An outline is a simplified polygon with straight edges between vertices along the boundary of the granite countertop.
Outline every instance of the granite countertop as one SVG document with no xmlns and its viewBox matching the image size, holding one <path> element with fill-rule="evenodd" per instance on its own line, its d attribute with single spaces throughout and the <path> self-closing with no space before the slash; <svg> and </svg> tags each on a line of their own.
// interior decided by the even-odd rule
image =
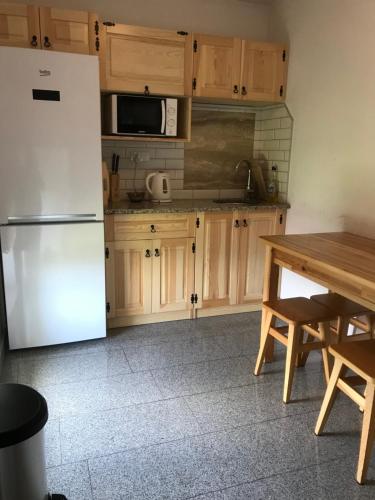
<svg viewBox="0 0 375 500">
<path fill-rule="evenodd" d="M 195 200 L 187 199 L 182 200 L 174 200 L 170 203 L 155 203 L 148 201 L 137 203 L 132 203 L 126 200 L 112 203 L 104 211 L 105 215 L 120 214 L 134 214 L 157 213 L 170 213 L 207 211 L 214 212 L 224 211 L 249 210 L 286 209 L 290 208 L 289 203 L 280 203 L 260 202 L 256 204 L 242 203 L 217 203 L 212 200 L 199 199 Z"/>
</svg>

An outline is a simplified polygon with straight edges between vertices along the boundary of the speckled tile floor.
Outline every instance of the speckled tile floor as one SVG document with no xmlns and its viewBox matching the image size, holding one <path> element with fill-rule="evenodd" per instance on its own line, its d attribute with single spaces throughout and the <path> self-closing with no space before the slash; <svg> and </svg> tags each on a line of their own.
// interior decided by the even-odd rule
<svg viewBox="0 0 375 500">
<path fill-rule="evenodd" d="M 324 436 L 316 438 L 313 431 L 324 391 L 320 356 L 313 352 L 305 368 L 297 369 L 293 393 L 294 401 L 286 406 L 281 401 L 283 379 L 284 351 L 278 347 L 274 364 L 267 365 L 262 376 L 252 376 L 258 345 L 260 318 L 259 313 L 251 313 L 118 329 L 111 338 L 74 344 L 8 353 L 1 381 L 16 381 L 34 386 L 47 398 L 50 415 L 46 428 L 46 445 L 48 481 L 51 491 L 64 493 L 69 500 L 164 499 L 238 500 L 243 499 L 375 499 L 375 450 L 373 456 L 366 486 L 359 487 L 354 479 L 358 450 L 361 415 L 353 403 L 343 396 L 339 396 Z"/>
</svg>

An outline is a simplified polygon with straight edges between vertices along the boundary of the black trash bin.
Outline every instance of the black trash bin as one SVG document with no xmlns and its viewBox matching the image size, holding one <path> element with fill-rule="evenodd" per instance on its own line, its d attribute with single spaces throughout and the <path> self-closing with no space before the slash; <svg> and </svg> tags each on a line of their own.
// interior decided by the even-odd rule
<svg viewBox="0 0 375 500">
<path fill-rule="evenodd" d="M 19 384 L 0 384 L 0 500 L 31 500 L 64 499 L 64 495 L 49 495 L 46 480 L 44 444 L 44 427 L 48 419 L 48 410 L 46 401 L 43 396 L 30 387 Z"/>
</svg>

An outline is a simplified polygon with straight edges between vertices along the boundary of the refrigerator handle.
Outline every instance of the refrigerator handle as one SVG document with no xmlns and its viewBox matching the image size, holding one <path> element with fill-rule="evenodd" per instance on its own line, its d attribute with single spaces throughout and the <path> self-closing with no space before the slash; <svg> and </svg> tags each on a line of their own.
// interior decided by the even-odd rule
<svg viewBox="0 0 375 500">
<path fill-rule="evenodd" d="M 68 222 L 93 221 L 97 220 L 96 218 L 96 214 L 71 214 L 67 215 L 36 215 L 14 216 L 8 217 L 8 224 L 33 224 L 37 223 Z"/>
</svg>

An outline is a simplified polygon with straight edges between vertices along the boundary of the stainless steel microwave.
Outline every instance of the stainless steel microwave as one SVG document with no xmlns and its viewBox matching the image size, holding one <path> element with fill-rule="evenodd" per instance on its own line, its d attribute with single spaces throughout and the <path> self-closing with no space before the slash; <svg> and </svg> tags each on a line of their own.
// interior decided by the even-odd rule
<svg viewBox="0 0 375 500">
<path fill-rule="evenodd" d="M 177 99 L 151 96 L 143 96 L 120 94 L 112 94 L 107 96 L 104 103 L 105 129 L 105 133 L 111 134 L 122 135 L 162 136 L 177 137 Z"/>
</svg>

